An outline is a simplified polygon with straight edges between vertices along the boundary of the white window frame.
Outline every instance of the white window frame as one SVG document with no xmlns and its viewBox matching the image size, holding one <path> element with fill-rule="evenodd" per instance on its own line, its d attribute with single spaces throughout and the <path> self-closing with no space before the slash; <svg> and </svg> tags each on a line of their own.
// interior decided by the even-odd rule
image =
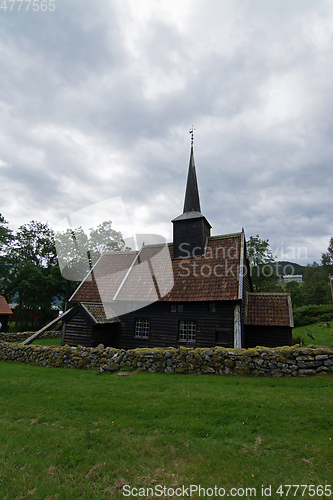
<svg viewBox="0 0 333 500">
<path fill-rule="evenodd" d="M 197 325 L 195 321 L 189 320 L 181 320 L 179 323 L 179 333 L 178 338 L 179 342 L 196 342 Z"/>
<path fill-rule="evenodd" d="M 148 319 L 144 319 L 140 318 L 135 320 L 135 338 L 141 338 L 145 339 L 149 338 L 150 328 L 150 320 Z"/>
</svg>

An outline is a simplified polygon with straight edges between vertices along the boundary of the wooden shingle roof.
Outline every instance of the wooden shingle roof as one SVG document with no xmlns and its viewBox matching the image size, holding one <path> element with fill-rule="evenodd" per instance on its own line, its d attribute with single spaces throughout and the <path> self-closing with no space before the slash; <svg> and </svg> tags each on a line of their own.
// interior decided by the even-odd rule
<svg viewBox="0 0 333 500">
<path fill-rule="evenodd" d="M 13 314 L 13 313 L 8 304 L 6 300 L 3 296 L 0 296 L 0 314 L 3 315 L 9 315 Z"/>
<path fill-rule="evenodd" d="M 205 256 L 198 258 L 172 259 L 173 251 L 172 245 L 148 245 L 143 247 L 140 252 L 121 252 L 105 253 L 95 265 L 93 269 L 74 293 L 70 300 L 78 302 L 105 302 L 110 303 L 114 300 L 125 301 L 140 301 L 153 302 L 157 300 L 173 302 L 235 300 L 239 299 L 240 280 L 242 280 L 240 263 L 243 256 L 242 249 L 244 233 L 238 233 L 229 235 L 209 237 Z"/>
<path fill-rule="evenodd" d="M 246 298 L 245 319 L 245 324 L 251 325 L 280 326 L 288 326 L 293 327 L 293 317 L 290 293 L 248 293 Z"/>
<path fill-rule="evenodd" d="M 103 304 L 99 303 L 98 304 L 92 303 L 81 303 L 81 305 L 85 311 L 89 314 L 94 324 L 98 324 L 114 322 L 119 322 L 118 318 L 114 316 L 112 310 L 108 310 L 108 308 L 103 306 Z"/>
</svg>

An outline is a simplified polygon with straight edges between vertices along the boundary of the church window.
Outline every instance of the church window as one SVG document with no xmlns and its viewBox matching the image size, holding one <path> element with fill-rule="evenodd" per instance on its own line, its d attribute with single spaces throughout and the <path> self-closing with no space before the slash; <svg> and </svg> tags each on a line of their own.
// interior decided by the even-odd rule
<svg viewBox="0 0 333 500">
<path fill-rule="evenodd" d="M 179 322 L 179 341 L 182 342 L 195 342 L 196 338 L 196 322 L 192 321 L 185 321 L 183 320 Z"/>
<path fill-rule="evenodd" d="M 150 324 L 150 320 L 148 319 L 137 319 L 135 325 L 135 337 L 140 338 L 148 338 L 149 336 Z"/>
<path fill-rule="evenodd" d="M 182 304 L 171 304 L 170 308 L 170 312 L 172 313 L 179 312 L 183 312 L 184 310 L 184 305 Z"/>
</svg>

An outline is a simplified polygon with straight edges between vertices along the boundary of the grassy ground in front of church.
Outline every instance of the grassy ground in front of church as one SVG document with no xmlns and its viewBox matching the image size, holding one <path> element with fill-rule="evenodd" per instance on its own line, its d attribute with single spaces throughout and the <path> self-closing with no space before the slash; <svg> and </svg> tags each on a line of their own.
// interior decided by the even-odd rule
<svg viewBox="0 0 333 500">
<path fill-rule="evenodd" d="M 0 498 L 4 500 L 27 499 L 43 500 L 60 499 L 104 499 L 123 498 L 123 487 L 152 488 L 160 485 L 175 489 L 182 486 L 199 485 L 206 488 L 217 486 L 225 488 L 255 488 L 259 498 L 262 485 L 272 485 L 272 498 L 282 498 L 274 493 L 280 484 L 326 485 L 333 483 L 333 374 L 306 378 L 276 378 L 176 375 L 141 373 L 131 376 L 104 373 L 98 377 L 94 371 L 49 368 L 0 362 L 0 463 Z M 292 496 L 293 490 L 288 494 L 294 498 L 311 498 L 307 494 Z"/>
<path fill-rule="evenodd" d="M 312 345 L 316 345 L 327 346 L 332 349 L 333 343 L 333 323 L 331 322 L 327 328 L 327 323 L 315 323 L 307 325 L 294 328 L 292 333 L 294 342 L 300 343 L 300 335 L 302 335 L 302 344 L 305 346 Z"/>
</svg>

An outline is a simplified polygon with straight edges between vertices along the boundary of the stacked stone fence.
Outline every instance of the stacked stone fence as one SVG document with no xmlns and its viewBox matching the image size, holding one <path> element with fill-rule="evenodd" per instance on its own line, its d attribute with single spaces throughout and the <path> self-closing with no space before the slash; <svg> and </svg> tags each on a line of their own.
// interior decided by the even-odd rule
<svg viewBox="0 0 333 500">
<path fill-rule="evenodd" d="M 5 342 L 22 342 L 28 338 L 36 332 L 32 331 L 31 332 L 27 331 L 28 332 L 12 333 L 0 333 L 0 341 Z M 54 331 L 47 331 L 40 335 L 39 338 L 57 338 L 61 337 L 62 333 L 61 328 L 60 330 Z"/>
<path fill-rule="evenodd" d="M 189 374 L 248 375 L 282 377 L 304 376 L 328 373 L 333 373 L 333 351 L 325 348 L 291 346 L 271 349 L 262 347 L 247 349 L 230 349 L 218 347 L 212 348 L 166 348 L 122 350 L 122 349 L 105 348 L 102 344 L 96 348 L 76 347 L 63 346 L 59 347 L 15 344 L 0 342 L 0 360 L 50 367 L 64 367 L 96 370 L 100 374 L 104 372 L 121 372 L 138 370 L 151 372 Z"/>
</svg>

